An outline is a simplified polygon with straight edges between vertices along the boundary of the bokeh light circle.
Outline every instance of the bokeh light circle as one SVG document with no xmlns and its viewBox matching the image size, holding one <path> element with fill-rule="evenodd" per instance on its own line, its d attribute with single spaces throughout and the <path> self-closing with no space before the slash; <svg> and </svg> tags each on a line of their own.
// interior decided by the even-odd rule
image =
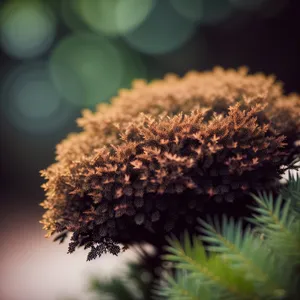
<svg viewBox="0 0 300 300">
<path fill-rule="evenodd" d="M 69 101 L 81 107 L 92 107 L 96 104 L 103 101 L 107 101 L 110 97 L 114 95 L 120 86 L 124 72 L 122 60 L 118 49 L 110 42 L 106 38 L 88 33 L 82 32 L 73 34 L 62 40 L 54 50 L 50 59 L 50 70 L 53 81 L 56 87 L 62 95 Z"/>
<path fill-rule="evenodd" d="M 6 77 L 1 88 L 1 110 L 6 114 L 7 118 L 17 129 L 36 134 L 43 134 L 52 133 L 65 125 L 69 121 L 73 111 L 71 107 L 62 101 L 51 80 L 46 63 L 29 63 L 13 69 Z"/>
<path fill-rule="evenodd" d="M 204 14 L 203 9 L 203 1 L 201 0 L 183 0 L 185 1 L 179 0 L 170 0 L 170 2 L 176 11 L 183 16 L 189 19 L 194 21 L 198 21 L 202 19 Z"/>
<path fill-rule="evenodd" d="M 225 19 L 229 17 L 232 11 L 232 6 L 228 0 L 173 0 L 169 0 L 174 9 L 181 15 L 186 18 L 192 21 L 197 22 L 204 24 L 213 25 L 217 24 Z"/>
<path fill-rule="evenodd" d="M 162 54 L 173 51 L 182 45 L 191 37 L 194 32 L 195 26 L 194 22 L 188 20 L 177 13 L 177 12 L 168 1 L 158 1 L 155 7 L 144 22 L 135 30 L 125 35 L 124 38 L 129 45 L 138 50 L 144 53 L 151 54 Z"/>
<path fill-rule="evenodd" d="M 165 55 L 160 55 L 155 57 L 155 60 L 161 70 L 165 70 L 164 73 L 171 72 L 171 73 L 180 74 L 185 73 L 191 70 L 199 68 L 207 63 L 209 58 L 207 42 L 204 34 L 200 33 L 197 33 L 197 39 L 193 39 L 178 49 L 172 52 Z M 162 73 L 159 77 L 163 76 Z M 184 57 L 184 59 L 181 58 Z"/>
<path fill-rule="evenodd" d="M 6 53 L 17 58 L 30 58 L 38 56 L 47 50 L 54 40 L 56 31 L 56 21 L 54 16 L 49 9 L 49 8 L 36 2 L 25 2 L 9 2 L 2 8 L 0 16 L 0 24 L 1 46 Z"/>
<path fill-rule="evenodd" d="M 123 34 L 139 26 L 146 18 L 152 9 L 156 0 L 107 0 L 95 0 L 91 1 L 83 0 L 78 0 L 77 10 L 79 14 L 92 30 L 104 33 L 107 35 L 116 35 Z"/>
<path fill-rule="evenodd" d="M 232 6 L 229 1 L 231 0 L 201 0 L 203 8 L 203 15 L 201 19 L 201 23 L 211 25 L 215 25 L 230 17 L 230 16 L 232 12 Z"/>
<path fill-rule="evenodd" d="M 114 42 L 115 47 L 119 50 L 122 62 L 123 68 L 124 69 L 123 76 L 120 86 L 120 88 L 130 88 L 134 79 L 141 78 L 147 78 L 148 72 L 148 71 L 139 53 L 130 48 L 123 42 Z"/>
<path fill-rule="evenodd" d="M 15 93 L 17 93 L 15 100 L 15 105 L 22 115 L 27 118 L 43 118 L 51 116 L 59 108 L 60 102 L 60 98 L 57 92 L 53 87 L 53 84 L 46 77 L 43 71 L 34 71 L 36 72 L 27 74 L 28 78 L 28 82 L 25 84 L 21 79 L 15 83 Z"/>
<path fill-rule="evenodd" d="M 125 33 L 134 29 L 140 25 L 147 17 L 150 13 L 154 7 L 157 0 L 126 0 L 128 1 L 119 0 L 116 9 L 115 13 L 116 19 L 116 24 L 118 29 L 120 33 Z"/>
<path fill-rule="evenodd" d="M 78 13 L 78 1 L 76 0 L 71 1 L 69 0 L 61 0 L 59 8 L 62 19 L 67 26 L 72 30 L 76 31 L 81 30 L 85 30 L 89 29 L 88 25 L 87 25 Z"/>
</svg>

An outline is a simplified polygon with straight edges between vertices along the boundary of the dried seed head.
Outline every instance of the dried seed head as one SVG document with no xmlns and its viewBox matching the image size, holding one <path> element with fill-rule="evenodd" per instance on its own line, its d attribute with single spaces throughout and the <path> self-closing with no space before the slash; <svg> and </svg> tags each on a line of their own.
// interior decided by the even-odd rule
<svg viewBox="0 0 300 300">
<path fill-rule="evenodd" d="M 57 162 L 41 173 L 46 180 L 44 185 L 46 200 L 41 204 L 46 211 L 41 222 L 49 235 L 60 232 L 69 231 L 74 233 L 69 252 L 81 245 L 90 245 L 89 260 L 107 252 L 117 254 L 120 249 L 118 244 L 123 242 L 127 244 L 148 240 L 145 230 L 163 236 L 168 232 L 186 227 L 194 228 L 193 222 L 197 217 L 209 212 L 215 212 L 219 206 L 221 215 L 228 206 L 234 212 L 233 205 L 246 206 L 245 193 L 272 186 L 282 174 L 281 166 L 290 164 L 299 153 L 300 127 L 300 97 L 294 94 L 285 97 L 280 83 L 275 82 L 274 78 L 259 74 L 249 76 L 244 68 L 236 71 L 216 68 L 211 72 L 190 72 L 182 78 L 174 77 L 149 83 L 141 81 L 130 90 L 123 90 L 113 99 L 111 104 L 100 104 L 95 113 L 85 110 L 78 123 L 84 131 L 70 136 L 57 146 Z"/>
</svg>

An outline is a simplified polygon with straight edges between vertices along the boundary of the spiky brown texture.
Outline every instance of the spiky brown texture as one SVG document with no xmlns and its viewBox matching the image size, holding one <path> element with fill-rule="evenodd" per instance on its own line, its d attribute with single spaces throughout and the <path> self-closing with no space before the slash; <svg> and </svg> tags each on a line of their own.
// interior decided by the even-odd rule
<svg viewBox="0 0 300 300">
<path fill-rule="evenodd" d="M 235 215 L 239 209 L 244 208 L 243 193 L 273 185 L 282 173 L 281 166 L 290 163 L 299 149 L 295 145 L 300 133 L 300 99 L 297 95 L 283 96 L 281 84 L 275 82 L 273 77 L 267 77 L 261 74 L 249 75 L 243 67 L 237 71 L 217 68 L 212 72 L 201 73 L 191 72 L 180 79 L 174 75 L 167 75 L 165 79 L 147 84 L 143 81 L 135 81 L 132 90 L 121 90 L 118 97 L 114 98 L 111 105 L 101 104 L 95 114 L 85 110 L 83 118 L 78 121 L 85 131 L 70 136 L 57 147 L 57 162 L 41 173 L 48 180 L 44 185 L 47 198 L 41 205 L 46 209 L 42 222 L 49 235 L 60 232 L 64 238 L 66 232 L 73 232 L 70 253 L 78 246 L 90 248 L 89 260 L 106 251 L 116 254 L 121 250 L 117 244 L 160 240 L 166 232 L 193 228 L 195 218 L 207 212 L 219 211 Z"/>
</svg>

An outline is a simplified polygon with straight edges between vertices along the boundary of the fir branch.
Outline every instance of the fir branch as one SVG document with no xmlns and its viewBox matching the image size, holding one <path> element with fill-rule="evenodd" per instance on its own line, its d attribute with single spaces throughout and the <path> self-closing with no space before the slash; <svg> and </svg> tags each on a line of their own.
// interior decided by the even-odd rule
<svg viewBox="0 0 300 300">
<path fill-rule="evenodd" d="M 201 239 L 210 245 L 206 247 L 208 251 L 222 254 L 224 258 L 229 260 L 243 268 L 248 270 L 252 270 L 253 277 L 263 279 L 261 280 L 266 280 L 267 276 L 262 268 L 260 261 L 253 262 L 255 254 L 252 252 L 255 245 L 255 252 L 259 253 L 262 252 L 262 242 L 256 239 L 249 227 L 245 231 L 243 234 L 242 229 L 242 222 L 240 221 L 235 224 L 232 218 L 228 220 L 225 216 L 223 217 L 222 230 L 217 218 L 213 223 L 209 217 L 210 222 L 208 223 L 200 219 L 198 220 L 202 227 L 198 228 L 201 232 L 205 234 Z M 260 259 L 264 261 L 264 258 Z"/>
<path fill-rule="evenodd" d="M 209 287 L 201 285 L 195 280 L 185 271 L 180 270 L 176 272 L 174 279 L 172 276 L 168 275 L 165 278 L 165 284 L 163 289 L 158 285 L 154 291 L 154 295 L 155 295 L 154 299 L 161 299 L 161 297 L 167 298 L 175 300 L 208 300 L 212 299 L 211 294 Z"/>
<path fill-rule="evenodd" d="M 266 193 L 259 193 L 258 196 L 254 195 L 253 196 L 259 207 L 252 207 L 253 211 L 257 213 L 252 218 L 248 219 L 256 225 L 260 231 L 264 234 L 269 246 L 275 254 L 284 255 L 285 259 L 289 260 L 289 264 L 294 265 L 298 265 L 300 262 L 300 222 L 298 210 L 298 206 L 300 202 L 300 198 L 297 194 L 298 188 L 300 191 L 300 183 L 299 176 L 294 178 L 290 175 L 290 179 L 287 186 L 282 191 L 283 195 L 279 195 L 276 200 L 274 200 L 272 194 L 267 195 Z"/>
<path fill-rule="evenodd" d="M 223 257 L 214 255 L 209 257 L 206 255 L 204 247 L 199 239 L 195 237 L 193 238 L 192 247 L 188 236 L 186 233 L 183 238 L 183 242 L 184 246 L 183 247 L 178 239 L 169 239 L 170 246 L 166 247 L 170 254 L 163 257 L 171 262 L 175 262 L 177 269 L 185 270 L 191 272 L 190 279 L 197 280 L 200 285 L 209 287 L 212 286 L 215 293 L 220 293 L 220 297 L 225 295 L 231 299 L 253 299 L 255 295 L 255 290 L 253 284 L 244 274 L 245 271 L 241 269 L 236 269 L 225 263 L 226 259 Z"/>
<path fill-rule="evenodd" d="M 257 203 L 259 205 L 250 207 L 255 213 L 252 218 L 245 218 L 260 228 L 263 228 L 264 234 L 270 234 L 276 231 L 279 231 L 286 234 L 291 234 L 290 229 L 292 223 L 294 222 L 295 216 L 290 209 L 290 201 L 288 200 L 284 202 L 281 194 L 274 201 L 272 193 L 268 194 L 265 192 L 261 193 L 258 193 L 258 196 L 252 194 L 252 196 Z"/>
<path fill-rule="evenodd" d="M 166 282 L 168 286 L 162 288 L 164 295 L 168 295 L 170 299 L 179 299 L 180 293 L 190 294 L 182 288 L 186 280 L 194 281 L 202 287 L 206 288 L 208 299 L 247 299 L 296 299 L 300 280 L 299 274 L 300 254 L 300 220 L 296 211 L 297 206 L 292 204 L 292 198 L 295 204 L 300 202 L 297 193 L 300 187 L 299 176 L 294 178 L 290 176 L 290 180 L 280 196 L 274 199 L 272 195 L 265 192 L 252 195 L 258 205 L 251 207 L 255 215 L 249 220 L 257 226 L 253 231 L 249 226 L 243 231 L 242 221 L 235 222 L 233 218 L 223 217 L 221 224 L 217 218 L 208 218 L 208 222 L 198 220 L 200 224 L 201 239 L 209 245 L 205 248 L 209 254 L 207 254 L 199 238 L 193 237 L 191 242 L 186 232 L 181 242 L 174 238 L 168 240 L 169 245 L 166 249 L 170 253 L 163 258 L 175 264 L 175 269 L 189 272 L 182 278 L 168 278 Z M 256 230 L 265 235 L 263 239 L 257 236 Z"/>
</svg>

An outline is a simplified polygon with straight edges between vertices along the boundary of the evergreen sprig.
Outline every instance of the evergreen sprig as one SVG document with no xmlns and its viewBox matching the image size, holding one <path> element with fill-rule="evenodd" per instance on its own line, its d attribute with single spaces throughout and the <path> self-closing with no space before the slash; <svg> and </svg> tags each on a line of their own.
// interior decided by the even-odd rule
<svg viewBox="0 0 300 300">
<path fill-rule="evenodd" d="M 190 240 L 189 236 L 185 233 L 181 241 L 173 237 L 168 240 L 169 244 L 167 248 L 168 254 L 164 256 L 165 260 L 173 263 L 177 273 L 175 277 L 167 275 L 163 283 L 156 289 L 155 294 L 170 299 L 266 299 L 296 299 L 300 281 L 299 265 L 300 261 L 300 221 L 298 208 L 300 207 L 300 176 L 294 177 L 290 174 L 290 178 L 285 188 L 283 188 L 280 195 L 275 199 L 272 194 L 262 193 L 252 195 L 257 205 L 252 207 L 254 214 L 249 220 L 256 226 L 255 230 L 248 227 L 244 230 L 241 221 L 236 222 L 232 219 L 224 216 L 221 223 L 216 218 L 207 222 L 199 219 L 201 238 L 194 237 Z M 202 242 L 208 243 L 206 248 Z M 254 233 L 258 231 L 260 235 Z"/>
</svg>

